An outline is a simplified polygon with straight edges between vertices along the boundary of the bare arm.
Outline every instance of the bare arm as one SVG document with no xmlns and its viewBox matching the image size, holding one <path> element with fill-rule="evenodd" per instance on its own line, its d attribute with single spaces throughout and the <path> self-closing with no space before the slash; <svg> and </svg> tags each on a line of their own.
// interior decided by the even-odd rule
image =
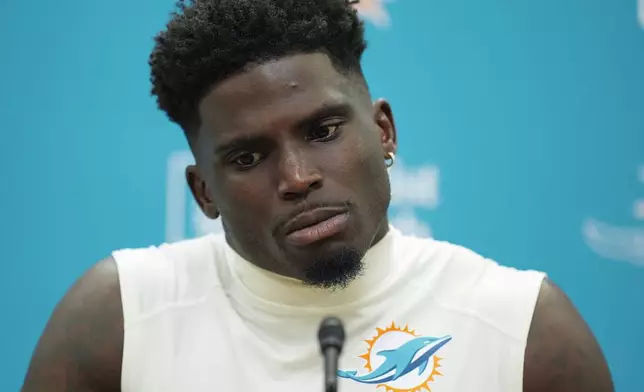
<svg viewBox="0 0 644 392">
<path fill-rule="evenodd" d="M 608 366 L 597 341 L 588 327 L 566 295 L 554 284 L 546 280 L 542 286 L 529 334 L 525 356 L 524 371 L 524 392 L 615 392 Z"/>
<path fill-rule="evenodd" d="M 123 317 L 118 276 L 115 262 L 111 259 L 106 259 L 95 266 L 82 277 L 69 291 L 55 309 L 36 347 L 21 392 L 120 392 L 120 388 L 123 339 Z"/>
</svg>

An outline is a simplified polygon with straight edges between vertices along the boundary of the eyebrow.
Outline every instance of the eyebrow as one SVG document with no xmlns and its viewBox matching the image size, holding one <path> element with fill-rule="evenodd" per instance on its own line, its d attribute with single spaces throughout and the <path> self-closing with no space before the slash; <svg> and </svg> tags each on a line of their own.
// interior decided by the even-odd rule
<svg viewBox="0 0 644 392">
<path fill-rule="evenodd" d="M 354 111 L 351 105 L 347 102 L 336 102 L 325 104 L 295 123 L 295 129 L 305 129 L 312 126 L 325 118 L 334 116 L 351 117 Z M 215 150 L 215 154 L 220 155 L 238 149 L 247 148 L 250 146 L 260 144 L 267 141 L 268 137 L 264 135 L 251 135 L 242 135 L 238 136 L 218 145 Z"/>
</svg>

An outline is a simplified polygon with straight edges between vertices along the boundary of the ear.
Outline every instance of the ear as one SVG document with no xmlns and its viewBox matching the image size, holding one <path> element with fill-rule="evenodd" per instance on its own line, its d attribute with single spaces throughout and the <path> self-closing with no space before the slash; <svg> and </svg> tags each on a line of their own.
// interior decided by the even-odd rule
<svg viewBox="0 0 644 392">
<path fill-rule="evenodd" d="M 385 99 L 379 99 L 373 103 L 374 111 L 374 120 L 379 128 L 381 135 L 381 141 L 383 149 L 383 155 L 389 153 L 396 153 L 397 149 L 397 135 L 393 116 L 390 104 Z"/>
<path fill-rule="evenodd" d="M 200 208 L 207 217 L 211 219 L 217 219 L 220 215 L 215 203 L 212 198 L 210 190 L 200 173 L 196 165 L 191 165 L 186 168 L 186 179 L 193 196 Z"/>
</svg>

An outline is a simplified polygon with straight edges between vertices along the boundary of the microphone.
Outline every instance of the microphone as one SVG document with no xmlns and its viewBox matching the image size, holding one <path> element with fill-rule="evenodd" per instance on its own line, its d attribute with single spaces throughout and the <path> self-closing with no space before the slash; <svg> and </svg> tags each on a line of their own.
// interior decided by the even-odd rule
<svg viewBox="0 0 644 392">
<path fill-rule="evenodd" d="M 337 392 L 337 383 L 338 361 L 343 346 L 345 335 L 343 325 L 340 319 L 333 317 L 328 317 L 323 319 L 319 327 L 318 336 L 321 352 L 324 357 L 324 378 L 325 392 Z"/>
</svg>

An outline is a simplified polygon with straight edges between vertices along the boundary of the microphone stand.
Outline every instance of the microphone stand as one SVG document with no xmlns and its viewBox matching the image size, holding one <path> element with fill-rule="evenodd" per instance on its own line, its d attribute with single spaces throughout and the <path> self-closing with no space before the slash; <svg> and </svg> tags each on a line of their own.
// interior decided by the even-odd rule
<svg viewBox="0 0 644 392">
<path fill-rule="evenodd" d="M 337 392 L 338 378 L 337 379 L 338 365 L 338 360 L 341 353 L 345 338 L 344 329 L 341 320 L 335 317 L 328 317 L 321 321 L 318 333 L 318 338 L 321 352 L 324 358 L 324 392 Z"/>
</svg>

